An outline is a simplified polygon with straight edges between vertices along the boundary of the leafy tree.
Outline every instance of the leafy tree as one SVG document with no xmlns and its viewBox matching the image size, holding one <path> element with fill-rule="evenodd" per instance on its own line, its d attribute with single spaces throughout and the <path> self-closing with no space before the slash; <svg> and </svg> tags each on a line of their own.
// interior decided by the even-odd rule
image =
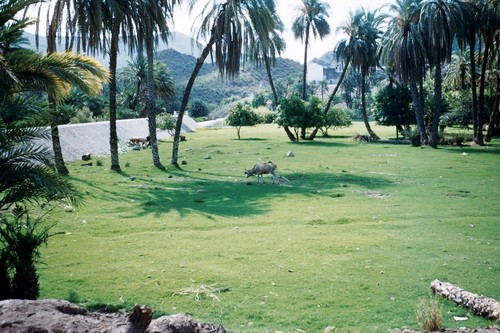
<svg viewBox="0 0 500 333">
<path fill-rule="evenodd" d="M 293 128 L 298 143 L 299 136 L 298 138 L 299 130 L 305 128 L 312 128 L 319 127 L 323 124 L 321 100 L 315 96 L 311 97 L 310 102 L 305 102 L 298 96 L 294 95 L 289 98 L 281 100 L 277 110 L 278 112 L 275 122 L 281 126 L 287 126 Z"/>
<path fill-rule="evenodd" d="M 182 121 L 195 80 L 204 62 L 209 54 L 215 47 L 214 57 L 220 73 L 221 77 L 231 78 L 237 75 L 240 69 L 240 61 L 248 46 L 241 42 L 248 34 L 262 30 L 254 26 L 256 23 L 265 22 L 270 22 L 274 14 L 275 5 L 274 1 L 266 0 L 243 0 L 239 1 L 228 1 L 207 3 L 200 15 L 201 25 L 198 30 L 197 39 L 207 38 L 208 41 L 199 58 L 185 88 L 177 121 L 173 144 L 171 164 L 178 166 L 178 153 Z"/>
<path fill-rule="evenodd" d="M 347 110 L 348 109 L 332 106 L 328 111 L 326 115 L 323 115 L 323 123 L 320 129 L 323 135 L 324 136 L 328 136 L 328 129 L 335 129 L 344 127 L 348 127 L 352 125 L 352 121 Z"/>
<path fill-rule="evenodd" d="M 157 125 L 159 129 L 167 131 L 171 136 L 174 134 L 176 119 L 173 115 L 166 113 L 162 113 L 157 115 Z"/>
<path fill-rule="evenodd" d="M 409 91 L 406 87 L 389 82 L 390 84 L 381 89 L 376 95 L 372 107 L 373 107 L 375 119 L 378 124 L 386 126 L 396 126 L 396 136 L 398 139 L 399 132 L 403 130 L 403 127 L 407 127 L 415 122 L 414 115 L 410 107 L 411 99 Z"/>
<path fill-rule="evenodd" d="M 251 109 L 250 105 L 246 104 L 238 103 L 236 106 L 230 109 L 228 115 L 225 120 L 225 125 L 236 127 L 238 139 L 240 139 L 240 132 L 242 126 L 254 126 L 260 122 L 260 117 Z"/>
<path fill-rule="evenodd" d="M 321 39 L 330 34 L 330 27 L 327 21 L 329 8 L 328 3 L 323 2 L 316 0 L 302 0 L 302 5 L 297 8 L 297 15 L 292 24 L 292 29 L 295 39 L 300 39 L 304 44 L 304 66 L 302 82 L 302 98 L 306 101 L 307 66 L 308 58 L 308 52 L 310 40 L 310 33 L 312 32 L 313 36 Z"/>
<path fill-rule="evenodd" d="M 193 118 L 205 117 L 209 115 L 209 110 L 207 106 L 203 101 L 197 100 L 193 100 L 190 104 L 189 111 L 189 115 Z"/>
<path fill-rule="evenodd" d="M 261 106 L 265 106 L 266 104 L 266 98 L 263 92 L 260 91 L 255 93 L 253 98 L 252 101 L 252 106 L 253 108 L 257 108 Z"/>
<path fill-rule="evenodd" d="M 293 96 L 281 100 L 277 110 L 278 113 L 275 122 L 281 126 L 285 126 L 293 128 L 297 143 L 299 140 L 299 131 L 302 126 L 303 122 L 303 118 L 306 111 L 305 105 L 303 100 L 297 96 Z"/>
</svg>

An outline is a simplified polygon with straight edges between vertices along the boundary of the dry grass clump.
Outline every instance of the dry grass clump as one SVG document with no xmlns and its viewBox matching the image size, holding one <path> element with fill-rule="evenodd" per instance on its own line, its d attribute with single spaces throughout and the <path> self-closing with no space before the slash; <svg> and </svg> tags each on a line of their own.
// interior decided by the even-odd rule
<svg viewBox="0 0 500 333">
<path fill-rule="evenodd" d="M 417 318 L 419 325 L 420 329 L 425 332 L 434 331 L 442 331 L 442 308 L 438 304 L 436 300 L 421 300 L 417 305 Z"/>
</svg>

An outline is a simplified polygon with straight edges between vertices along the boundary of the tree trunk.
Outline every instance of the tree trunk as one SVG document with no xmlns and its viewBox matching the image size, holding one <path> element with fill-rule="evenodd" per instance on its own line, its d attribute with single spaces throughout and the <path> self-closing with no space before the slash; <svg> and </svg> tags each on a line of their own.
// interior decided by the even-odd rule
<svg viewBox="0 0 500 333">
<path fill-rule="evenodd" d="M 302 99 L 306 101 L 306 95 L 307 75 L 307 65 L 308 53 L 309 39 L 310 25 L 309 21 L 306 25 L 305 47 L 304 56 L 303 78 L 302 95 Z"/>
<path fill-rule="evenodd" d="M 484 145 L 483 128 L 483 117 L 485 109 L 485 100 L 486 78 L 487 67 L 488 63 L 489 51 L 492 44 L 492 40 L 491 36 L 488 36 L 485 42 L 484 49 L 484 55 L 482 61 L 480 83 L 479 89 L 478 108 L 477 121 L 478 125 L 477 132 L 474 136 L 474 142 L 479 145 Z"/>
<path fill-rule="evenodd" d="M 51 111 L 52 115 L 51 120 L 51 131 L 52 143 L 54 155 L 55 166 L 58 174 L 63 175 L 68 175 L 69 171 L 65 165 L 61 147 L 59 133 L 58 128 L 58 124 L 54 118 L 58 116 L 54 114 L 56 106 L 53 101 L 51 104 Z"/>
<path fill-rule="evenodd" d="M 361 74 L 361 109 L 363 120 L 364 123 L 367 130 L 367 131 L 372 139 L 378 140 L 380 139 L 372 129 L 369 123 L 368 118 L 366 107 L 366 101 L 365 94 L 366 96 L 365 87 L 366 79 L 366 75 L 363 71 Z"/>
<path fill-rule="evenodd" d="M 429 144 L 432 148 L 437 148 L 439 141 L 439 122 L 441 113 L 442 101 L 441 64 L 439 63 L 435 65 L 434 90 L 433 113 L 431 132 L 431 136 Z"/>
<path fill-rule="evenodd" d="M 307 97 L 306 91 L 307 81 L 307 69 L 308 49 L 309 41 L 310 23 L 308 22 L 306 26 L 305 47 L 304 55 L 303 76 L 302 95 L 302 99 L 305 101 Z M 301 139 L 305 140 L 306 138 L 306 129 L 305 127 L 301 127 L 300 135 Z M 298 142 L 298 137 L 297 140 Z"/>
<path fill-rule="evenodd" d="M 268 55 L 264 55 L 264 60 L 266 68 L 266 70 L 269 82 L 273 95 L 274 102 L 275 108 L 279 105 L 279 101 L 278 97 L 274 83 L 272 76 L 270 63 Z M 284 129 L 290 141 L 294 141 L 296 140 L 294 135 L 287 126 L 284 126 Z"/>
<path fill-rule="evenodd" d="M 473 137 L 475 138 L 476 134 L 478 130 L 478 122 L 477 124 L 478 119 L 477 114 L 478 116 L 478 107 L 477 86 L 476 71 L 475 48 L 475 39 L 472 40 L 470 46 L 470 64 L 471 82 L 472 102 L 473 124 Z"/>
<path fill-rule="evenodd" d="M 500 97 L 500 75 L 497 71 L 496 77 L 497 75 L 496 91 L 496 95 L 490 114 L 490 120 L 488 126 L 487 133 L 485 137 L 485 142 L 490 142 L 492 138 L 495 126 L 497 122 L 499 117 Z"/>
<path fill-rule="evenodd" d="M 50 107 L 51 119 L 50 127 L 51 126 L 52 143 L 54 155 L 55 164 L 57 172 L 62 175 L 66 175 L 70 173 L 69 172 L 65 165 L 61 148 L 58 128 L 57 117 L 57 104 L 54 98 L 50 96 L 48 98 Z M 47 53 L 50 54 L 56 51 L 56 42 L 57 24 L 59 20 L 59 16 L 61 11 L 61 2 L 58 1 L 54 9 L 53 14 L 49 28 L 47 38 Z"/>
<path fill-rule="evenodd" d="M 475 294 L 464 290 L 449 283 L 442 282 L 438 280 L 434 280 L 431 284 L 430 288 L 434 294 L 438 294 L 448 299 L 478 315 L 494 320 L 499 321 L 500 319 L 500 303 L 494 299 Z"/>
<path fill-rule="evenodd" d="M 157 136 L 156 129 L 157 129 L 156 122 L 155 97 L 154 69 L 154 50 L 153 39 L 151 35 L 151 40 L 146 40 L 147 66 L 147 90 L 146 107 L 148 119 L 148 124 L 150 140 L 150 144 L 152 149 L 152 154 L 153 164 L 157 167 L 163 167 L 161 163 L 158 148 Z"/>
<path fill-rule="evenodd" d="M 417 127 L 419 131 L 420 139 L 420 145 L 424 145 L 428 143 L 428 138 L 425 125 L 423 113 L 423 107 L 421 103 L 419 93 L 416 82 L 410 82 L 410 92 L 412 97 Z"/>
<path fill-rule="evenodd" d="M 174 136 L 173 143 L 171 164 L 179 168 L 178 161 L 178 153 L 180 138 L 180 134 L 182 127 L 183 117 L 186 109 L 190 94 L 196 78 L 215 41 L 215 37 L 213 33 L 210 39 L 199 58 L 198 58 L 192 73 L 184 91 L 183 97 L 180 108 L 178 114 Z"/>
<path fill-rule="evenodd" d="M 349 56 L 346 60 L 346 63 L 344 67 L 340 77 L 332 93 L 329 97 L 325 106 L 323 110 L 323 114 L 326 116 L 335 96 L 338 91 L 343 80 L 346 74 L 350 60 Z M 308 139 L 310 140 L 314 140 L 315 136 L 316 136 L 319 129 L 317 126 L 311 133 Z"/>
<path fill-rule="evenodd" d="M 121 172 L 119 161 L 118 142 L 117 127 L 117 123 L 116 84 L 117 53 L 118 51 L 117 47 L 118 43 L 118 35 L 115 33 L 113 33 L 111 39 L 110 54 L 109 52 L 110 59 L 110 63 L 109 68 L 110 72 L 109 93 L 109 110 L 110 142 L 111 165 L 110 169 L 116 172 Z"/>
<path fill-rule="evenodd" d="M 132 312 L 129 316 L 127 325 L 124 333 L 144 333 L 148 328 L 151 322 L 153 315 L 153 310 L 145 306 L 135 305 Z"/>
</svg>

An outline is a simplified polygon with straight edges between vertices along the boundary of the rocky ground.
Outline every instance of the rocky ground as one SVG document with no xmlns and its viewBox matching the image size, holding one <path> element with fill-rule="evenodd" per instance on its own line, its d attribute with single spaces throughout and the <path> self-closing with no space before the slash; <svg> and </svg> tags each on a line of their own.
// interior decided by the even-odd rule
<svg viewBox="0 0 500 333">
<path fill-rule="evenodd" d="M 5 300 L 0 302 L 0 332 L 5 333 L 132 333 L 140 332 L 145 333 L 227 333 L 223 326 L 216 326 L 210 323 L 199 322 L 189 315 L 180 314 L 165 316 L 152 320 L 148 327 L 145 331 L 134 330 L 130 322 L 134 321 L 131 314 L 122 313 L 108 314 L 89 311 L 66 301 L 58 300 L 39 300 L 35 301 L 25 300 Z M 500 333 L 500 326 L 474 329 L 457 329 L 443 330 L 444 333 Z M 402 330 L 394 330 L 394 333 L 417 333 L 410 330 L 404 329 Z"/>
</svg>

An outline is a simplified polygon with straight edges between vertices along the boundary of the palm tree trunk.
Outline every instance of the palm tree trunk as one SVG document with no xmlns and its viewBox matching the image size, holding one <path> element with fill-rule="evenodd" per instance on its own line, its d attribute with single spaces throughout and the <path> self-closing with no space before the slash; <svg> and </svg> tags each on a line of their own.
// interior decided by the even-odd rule
<svg viewBox="0 0 500 333">
<path fill-rule="evenodd" d="M 483 128 L 483 116 L 485 108 L 485 99 L 486 77 L 487 67 L 490 48 L 492 44 L 492 40 L 491 36 L 488 36 L 485 42 L 484 49 L 484 54 L 482 62 L 481 71 L 479 90 L 478 107 L 477 122 L 478 126 L 477 131 L 474 136 L 474 142 L 479 145 L 484 145 Z"/>
<path fill-rule="evenodd" d="M 421 103 L 419 93 L 416 82 L 412 81 L 410 84 L 410 92 L 412 97 L 417 127 L 419 131 L 420 139 L 420 145 L 424 145 L 428 143 L 428 137 L 426 131 L 423 113 L 423 107 Z"/>
<path fill-rule="evenodd" d="M 302 94 L 302 98 L 305 102 L 307 95 L 306 96 L 307 77 L 307 65 L 308 53 L 309 37 L 310 29 L 310 25 L 309 21 L 306 25 L 305 47 L 304 54 L 303 76 Z M 300 135 L 303 140 L 306 138 L 306 129 L 305 127 L 301 127 L 301 131 Z"/>
<path fill-rule="evenodd" d="M 57 104 L 54 98 L 48 96 L 49 101 L 51 116 L 51 124 L 50 122 L 51 129 L 52 143 L 54 155 L 55 164 L 57 172 L 62 175 L 66 175 L 70 173 L 69 172 L 65 165 L 64 161 L 61 147 L 57 121 Z M 47 52 L 48 54 L 52 53 L 56 51 L 56 43 L 57 23 L 59 18 L 61 3 L 58 1 L 56 4 L 49 29 L 49 33 L 47 37 Z"/>
<path fill-rule="evenodd" d="M 441 64 L 439 63 L 435 65 L 434 90 L 433 113 L 431 132 L 431 136 L 429 144 L 432 148 L 437 148 L 439 141 L 439 124 L 441 112 L 442 104 L 442 86 L 441 81 L 442 83 L 441 72 Z"/>
<path fill-rule="evenodd" d="M 152 154 L 153 164 L 157 167 L 163 167 L 161 163 L 158 148 L 156 128 L 157 128 L 156 123 L 155 96 L 154 71 L 154 51 L 153 38 L 150 39 L 146 41 L 147 65 L 147 90 L 146 107 L 148 120 L 148 124 L 151 148 L 152 148 Z"/>
<path fill-rule="evenodd" d="M 473 136 L 475 137 L 478 130 L 478 122 L 477 124 L 478 119 L 477 114 L 478 116 L 478 104 L 477 87 L 476 70 L 475 47 L 475 38 L 469 42 L 470 52 L 469 50 L 470 56 L 470 64 L 471 82 L 472 102 L 473 124 Z"/>
<path fill-rule="evenodd" d="M 326 116 L 335 96 L 338 91 L 343 80 L 346 74 L 347 70 L 350 60 L 349 56 L 346 60 L 346 63 L 343 69 L 340 77 L 333 91 L 329 97 L 325 106 L 323 110 L 323 114 Z M 319 131 L 319 127 L 316 127 L 311 133 L 308 139 L 309 140 L 314 140 L 315 136 L 316 136 L 318 131 Z"/>
<path fill-rule="evenodd" d="M 303 77 L 302 95 L 302 99 L 306 101 L 306 95 L 307 75 L 307 67 L 308 51 L 309 41 L 310 23 L 308 22 L 306 26 L 305 46 L 304 57 Z"/>
<path fill-rule="evenodd" d="M 485 142 L 490 142 L 492 138 L 494 128 L 499 116 L 500 96 L 500 75 L 497 71 L 496 78 L 497 78 L 496 89 L 496 96 L 490 114 L 490 120 L 488 126 L 487 133 L 485 137 Z"/>
<path fill-rule="evenodd" d="M 274 104 L 276 108 L 279 104 L 279 100 L 278 97 L 274 83 L 272 76 L 271 70 L 271 66 L 269 58 L 266 53 L 266 55 L 264 55 L 264 60 L 269 83 L 273 94 Z M 287 126 L 284 126 L 284 129 L 290 141 L 294 141 L 296 140 L 294 135 Z"/>
<path fill-rule="evenodd" d="M 179 168 L 178 161 L 178 153 L 180 138 L 180 136 L 184 114 L 187 107 L 188 100 L 196 78 L 215 41 L 215 37 L 213 33 L 211 38 L 202 52 L 196 63 L 192 73 L 184 91 L 183 97 L 180 108 L 178 114 L 174 136 L 173 142 L 171 164 Z"/>
<path fill-rule="evenodd" d="M 367 130 L 367 131 L 372 139 L 378 140 L 380 139 L 372 129 L 369 123 L 368 118 L 366 107 L 366 91 L 365 93 L 366 87 L 365 88 L 366 79 L 366 75 L 363 71 L 361 74 L 361 111 L 363 119 L 363 121 Z"/>
<path fill-rule="evenodd" d="M 61 147 L 57 121 L 56 120 L 57 117 L 56 112 L 56 104 L 49 96 L 49 100 L 52 100 L 50 103 L 51 115 L 51 131 L 52 143 L 54 155 L 54 160 L 56 169 L 59 175 L 68 175 L 69 171 L 65 165 Z"/>
<path fill-rule="evenodd" d="M 121 172 L 119 161 L 118 143 L 117 126 L 117 118 L 116 89 L 116 79 L 117 57 L 118 34 L 113 33 L 111 38 L 110 55 L 110 63 L 109 68 L 110 72 L 109 93 L 109 110 L 110 142 L 111 165 L 110 169 L 117 172 Z"/>
</svg>

